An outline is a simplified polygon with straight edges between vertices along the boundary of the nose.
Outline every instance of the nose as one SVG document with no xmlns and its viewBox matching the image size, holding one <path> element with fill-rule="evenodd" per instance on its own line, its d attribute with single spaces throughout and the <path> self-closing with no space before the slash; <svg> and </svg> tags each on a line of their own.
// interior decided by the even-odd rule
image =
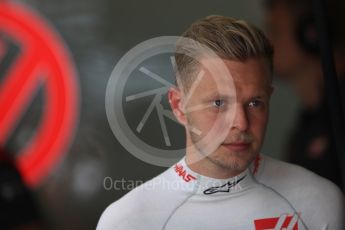
<svg viewBox="0 0 345 230">
<path fill-rule="evenodd" d="M 239 131 L 246 131 L 248 127 L 248 121 L 246 112 L 245 108 L 241 105 L 237 105 L 235 110 L 234 119 L 232 123 L 231 128 L 232 130 L 236 129 Z"/>
</svg>

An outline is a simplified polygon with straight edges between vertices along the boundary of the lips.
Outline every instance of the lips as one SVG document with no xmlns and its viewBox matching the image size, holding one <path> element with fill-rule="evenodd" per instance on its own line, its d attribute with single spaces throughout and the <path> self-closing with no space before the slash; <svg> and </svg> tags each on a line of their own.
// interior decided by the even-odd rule
<svg viewBox="0 0 345 230">
<path fill-rule="evenodd" d="M 221 145 L 223 146 L 229 150 L 232 151 L 240 152 L 238 151 L 244 151 L 248 149 L 250 145 L 250 143 L 242 142 L 233 142 L 235 143 L 223 144 Z"/>
</svg>

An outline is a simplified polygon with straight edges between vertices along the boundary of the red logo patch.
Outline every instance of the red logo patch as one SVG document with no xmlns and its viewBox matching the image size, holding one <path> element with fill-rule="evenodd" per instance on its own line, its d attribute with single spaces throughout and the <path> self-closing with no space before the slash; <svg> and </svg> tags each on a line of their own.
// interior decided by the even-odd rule
<svg viewBox="0 0 345 230">
<path fill-rule="evenodd" d="M 192 180 L 194 180 L 197 178 L 192 175 L 186 172 L 186 171 L 182 165 L 176 164 L 174 167 L 175 171 L 184 181 L 189 182 Z"/>
<path fill-rule="evenodd" d="M 255 228 L 255 230 L 262 230 L 277 229 L 282 230 L 287 229 L 298 230 L 298 221 L 299 217 L 298 214 L 292 215 L 294 216 L 283 215 L 279 217 L 269 218 L 264 219 L 254 220 Z"/>
</svg>

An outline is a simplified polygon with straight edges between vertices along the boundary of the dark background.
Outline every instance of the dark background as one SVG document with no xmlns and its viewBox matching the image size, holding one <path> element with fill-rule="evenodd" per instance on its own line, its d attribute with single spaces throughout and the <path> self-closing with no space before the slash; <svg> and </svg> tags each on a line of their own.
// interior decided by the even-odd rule
<svg viewBox="0 0 345 230">
<path fill-rule="evenodd" d="M 113 188 L 109 189 L 109 181 L 119 180 L 134 181 L 138 183 L 148 180 L 161 172 L 166 168 L 150 165 L 136 158 L 127 152 L 114 136 L 109 126 L 105 110 L 105 93 L 108 80 L 115 65 L 126 52 L 139 43 L 151 38 L 167 35 L 180 35 L 189 24 L 199 18 L 212 14 L 220 14 L 244 19 L 262 28 L 262 18 L 263 10 L 258 0 L 245 0 L 241 1 L 231 0 L 200 1 L 194 0 L 163 1 L 153 0 L 138 1 L 131 0 L 125 1 L 103 0 L 22 0 L 17 2 L 22 3 L 33 9 L 48 21 L 62 37 L 76 65 L 80 87 L 80 113 L 79 122 L 75 131 L 75 136 L 69 149 L 65 156 L 39 186 L 33 190 L 44 224 L 51 229 L 94 229 L 102 212 L 109 204 L 128 192 L 130 188 L 117 190 Z M 293 96 L 288 88 L 278 81 L 275 81 L 275 92 L 272 99 L 271 108 L 271 119 L 262 153 L 284 159 L 284 139 L 293 121 L 298 105 L 297 99 Z M 14 154 L 27 142 L 29 137 L 33 134 L 39 120 L 44 102 L 44 90 L 41 89 L 28 109 L 24 117 L 6 145 L 7 149 Z M 148 81 L 141 81 L 139 85 L 143 88 L 147 87 Z M 177 131 L 172 135 L 180 138 L 184 136 Z M 161 66 L 152 64 L 152 68 L 159 70 Z M 147 102 L 143 102 L 143 106 L 139 107 L 136 111 L 140 112 Z M 160 142 L 159 136 L 154 136 L 155 141 Z M 135 121 L 135 110 L 132 117 Z M 155 117 L 150 121 L 154 123 Z"/>
</svg>

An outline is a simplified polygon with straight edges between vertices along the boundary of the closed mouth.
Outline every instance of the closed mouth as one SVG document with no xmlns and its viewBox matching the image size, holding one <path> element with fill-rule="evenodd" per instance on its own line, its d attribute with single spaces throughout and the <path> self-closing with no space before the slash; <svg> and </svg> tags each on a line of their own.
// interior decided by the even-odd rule
<svg viewBox="0 0 345 230">
<path fill-rule="evenodd" d="M 229 143 L 225 143 L 221 145 L 232 151 L 242 151 L 247 149 L 250 145 L 250 143 L 248 142 L 233 142 Z"/>
</svg>

